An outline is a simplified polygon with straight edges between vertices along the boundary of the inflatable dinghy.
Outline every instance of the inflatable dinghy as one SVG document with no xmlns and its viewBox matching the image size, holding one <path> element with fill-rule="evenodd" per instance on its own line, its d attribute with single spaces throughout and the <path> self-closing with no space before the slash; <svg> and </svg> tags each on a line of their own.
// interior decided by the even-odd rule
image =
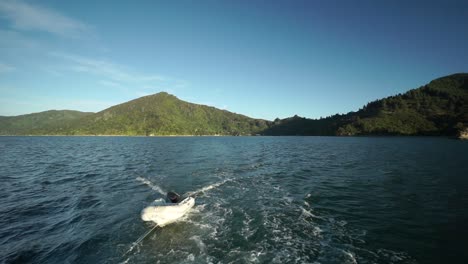
<svg viewBox="0 0 468 264">
<path fill-rule="evenodd" d="M 171 197 L 171 193 L 168 193 L 169 202 L 164 201 L 164 199 L 157 200 L 151 205 L 143 209 L 141 213 L 141 217 L 143 221 L 151 221 L 155 222 L 158 226 L 162 227 L 166 225 L 174 222 L 183 216 L 193 207 L 195 203 L 195 199 L 192 197 L 188 197 L 179 202 L 177 201 L 180 199 L 174 199 Z M 177 194 L 177 198 L 181 198 Z"/>
</svg>

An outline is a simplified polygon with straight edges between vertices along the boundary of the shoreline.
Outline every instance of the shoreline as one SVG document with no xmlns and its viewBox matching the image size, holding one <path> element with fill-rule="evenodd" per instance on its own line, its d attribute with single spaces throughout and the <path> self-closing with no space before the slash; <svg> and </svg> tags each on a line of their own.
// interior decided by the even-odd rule
<svg viewBox="0 0 468 264">
<path fill-rule="evenodd" d="M 417 137 L 430 138 L 444 138 L 462 140 L 466 140 L 466 139 L 451 135 L 349 135 L 345 136 L 341 135 L 154 135 L 150 136 L 140 135 L 0 135 L 0 137 L 138 137 L 151 138 L 174 137 L 325 137 L 348 138 L 358 138 L 362 137 L 383 138 L 413 138 Z"/>
<path fill-rule="evenodd" d="M 149 137 L 147 138 L 154 137 L 238 137 L 240 136 L 230 135 L 154 135 L 150 136 L 140 135 L 0 135 L 0 137 Z M 252 137 L 255 135 L 239 135 L 242 137 Z"/>
</svg>

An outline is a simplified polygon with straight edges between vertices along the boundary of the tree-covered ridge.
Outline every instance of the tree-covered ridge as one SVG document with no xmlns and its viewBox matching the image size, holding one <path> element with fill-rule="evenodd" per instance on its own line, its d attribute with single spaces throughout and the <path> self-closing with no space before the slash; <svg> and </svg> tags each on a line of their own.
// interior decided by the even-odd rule
<svg viewBox="0 0 468 264">
<path fill-rule="evenodd" d="M 255 135 L 259 134 L 264 135 L 455 135 L 468 127 L 468 74 L 455 74 L 437 79 L 422 87 L 400 94 L 371 102 L 358 111 L 342 115 L 339 114 L 319 119 L 309 119 L 296 116 L 280 120 L 269 121 L 252 118 L 212 107 L 185 102 L 165 92 L 143 97 L 114 106 L 97 113 L 84 113 L 76 111 L 50 111 L 13 117 L 0 117 L 0 135 Z"/>
<path fill-rule="evenodd" d="M 319 119 L 307 119 L 296 116 L 281 120 L 277 119 L 271 127 L 263 133 L 269 135 L 455 135 L 459 131 L 468 126 L 468 74 L 455 74 L 434 80 L 428 84 L 419 88 L 411 90 L 405 93 L 370 102 L 357 112 L 353 112 L 343 115 L 336 115 Z"/>
<path fill-rule="evenodd" d="M 437 79 L 422 87 L 411 90 L 405 93 L 368 103 L 364 108 L 349 116 L 351 122 L 341 127 L 336 131 L 338 135 L 388 134 L 393 135 L 453 135 L 468 123 L 468 74 L 456 74 L 449 76 Z"/>
<path fill-rule="evenodd" d="M 208 106 L 189 103 L 181 100 L 174 96 L 164 92 L 157 94 L 143 97 L 118 105 L 112 107 L 100 112 L 77 121 L 69 129 L 69 134 L 79 134 L 92 135 L 96 134 L 105 135 L 249 135 L 253 133 L 258 133 L 267 127 L 268 122 L 264 120 L 254 119 L 227 111 Z"/>
<path fill-rule="evenodd" d="M 0 134 L 5 135 L 248 135 L 260 133 L 268 127 L 269 122 L 261 119 L 253 119 L 245 116 L 203 105 L 193 104 L 180 100 L 176 97 L 164 92 L 147 96 L 114 106 L 97 113 L 84 113 L 73 111 L 51 111 L 15 117 L 0 117 Z"/>
<path fill-rule="evenodd" d="M 54 130 L 56 135 L 64 123 L 65 124 L 73 120 L 80 119 L 93 113 L 66 110 L 51 110 L 42 112 L 16 116 L 0 116 L 0 135 L 30 135 L 28 134 L 41 135 L 48 134 Z"/>
</svg>

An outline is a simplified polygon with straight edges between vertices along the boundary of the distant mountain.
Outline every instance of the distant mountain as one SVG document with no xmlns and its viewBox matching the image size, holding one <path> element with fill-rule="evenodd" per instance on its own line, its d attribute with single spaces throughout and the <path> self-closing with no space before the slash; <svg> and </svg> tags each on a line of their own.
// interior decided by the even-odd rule
<svg viewBox="0 0 468 264">
<path fill-rule="evenodd" d="M 70 134 L 103 135 L 248 135 L 262 131 L 267 128 L 268 121 L 257 119 L 253 119 L 246 116 L 208 106 L 190 103 L 181 100 L 174 96 L 164 92 L 139 98 L 107 109 L 79 120 L 75 120 L 69 131 Z"/>
<path fill-rule="evenodd" d="M 164 92 L 143 97 L 121 104 L 114 106 L 97 113 L 84 113 L 73 111 L 50 111 L 22 116 L 0 118 L 0 134 L 7 135 L 247 135 L 259 133 L 268 127 L 269 122 L 261 119 L 253 119 L 245 116 L 203 105 L 193 104 L 180 100 L 176 97 Z"/>
<path fill-rule="evenodd" d="M 16 116 L 0 116 L 0 135 L 40 135 L 47 134 L 51 131 L 55 131 L 55 134 L 60 134 L 59 131 L 63 125 L 77 119 L 80 119 L 93 113 L 66 110 L 52 110 L 48 111 Z"/>
<path fill-rule="evenodd" d="M 297 116 L 280 120 L 276 120 L 272 126 L 262 133 L 268 135 L 448 135 L 455 135 L 460 131 L 468 126 L 468 73 L 450 75 L 434 80 L 426 85 L 399 95 L 389 97 L 371 102 L 358 111 L 342 115 L 336 115 L 321 119 L 311 119 L 301 118 Z"/>
<path fill-rule="evenodd" d="M 10 117 L 0 117 L 0 135 L 258 135 L 393 135 L 455 135 L 461 131 L 468 131 L 468 74 L 455 74 L 434 80 L 425 86 L 400 94 L 371 102 L 356 112 L 319 119 L 308 119 L 297 116 L 271 121 L 253 118 L 208 106 L 190 103 L 164 92 L 140 98 L 114 106 L 97 113 L 87 113 L 66 110 L 58 111 L 53 110 L 39 113 Z"/>
</svg>

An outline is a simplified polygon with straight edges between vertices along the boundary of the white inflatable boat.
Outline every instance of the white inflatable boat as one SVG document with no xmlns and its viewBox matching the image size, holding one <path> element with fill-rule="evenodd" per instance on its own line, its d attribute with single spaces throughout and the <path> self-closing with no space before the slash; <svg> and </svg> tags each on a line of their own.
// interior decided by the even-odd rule
<svg viewBox="0 0 468 264">
<path fill-rule="evenodd" d="M 174 222 L 180 218 L 184 215 L 193 207 L 195 203 L 195 199 L 192 197 L 188 197 L 177 203 L 169 202 L 165 202 L 164 199 L 160 199 L 153 202 L 153 204 L 143 209 L 141 213 L 141 217 L 143 221 L 151 221 L 155 222 L 158 226 L 162 227 L 166 225 Z"/>
</svg>

